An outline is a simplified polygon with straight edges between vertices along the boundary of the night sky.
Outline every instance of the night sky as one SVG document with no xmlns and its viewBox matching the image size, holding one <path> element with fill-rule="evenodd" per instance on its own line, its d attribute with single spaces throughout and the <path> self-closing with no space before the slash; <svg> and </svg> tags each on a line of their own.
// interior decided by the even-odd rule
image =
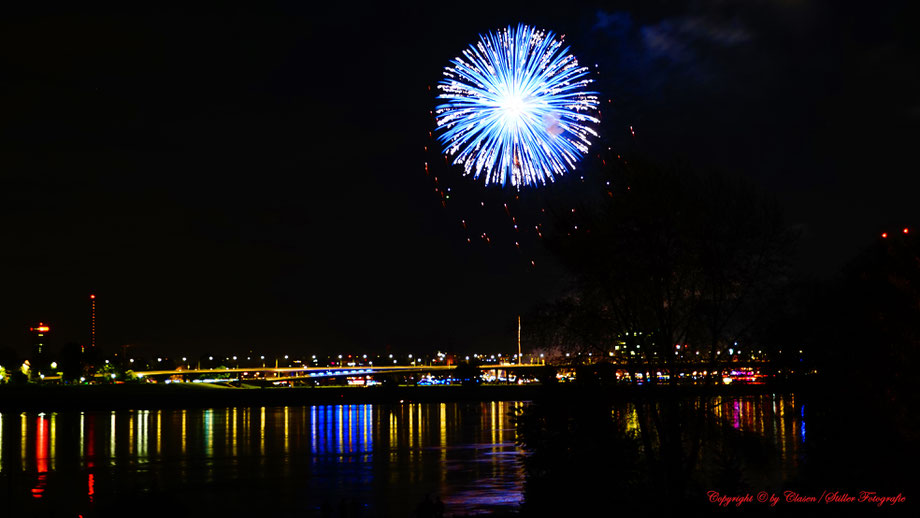
<svg viewBox="0 0 920 518">
<path fill-rule="evenodd" d="M 3 291 L 0 313 L 0 345 L 27 351 L 27 328 L 41 321 L 52 325 L 53 344 L 89 340 L 89 293 L 97 293 L 97 343 L 112 353 L 126 343 L 149 353 L 283 353 L 483 351 L 514 350 L 517 315 L 561 294 L 569 278 L 537 244 L 520 252 L 506 244 L 468 243 L 457 221 L 464 208 L 444 210 L 422 165 L 431 159 L 434 91 L 441 69 L 480 33 L 523 21 L 560 33 L 583 64 L 595 65 L 604 102 L 603 145 L 742 175 L 777 200 L 802 236 L 797 269 L 804 276 L 829 277 L 883 231 L 918 224 L 916 146 L 920 136 L 920 48 L 915 1 L 846 6 L 841 2 L 697 1 L 686 5 L 636 1 L 573 7 L 572 2 L 484 4 L 433 1 L 424 5 L 336 2 L 323 9 L 294 1 L 267 11 L 217 10 L 210 12 L 91 10 L 15 14 L 0 18 L 0 262 Z M 492 202 L 511 195 L 471 183 L 441 161 L 432 172 Z M 586 163 L 578 175 L 598 175 L 595 167 Z"/>
</svg>

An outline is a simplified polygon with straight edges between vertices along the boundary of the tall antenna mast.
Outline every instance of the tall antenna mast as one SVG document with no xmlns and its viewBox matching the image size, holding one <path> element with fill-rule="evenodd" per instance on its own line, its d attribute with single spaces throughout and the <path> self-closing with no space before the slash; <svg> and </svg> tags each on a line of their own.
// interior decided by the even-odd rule
<svg viewBox="0 0 920 518">
<path fill-rule="evenodd" d="M 521 317 L 519 314 L 518 319 L 518 364 L 520 365 L 522 364 L 521 343 Z"/>
<path fill-rule="evenodd" d="M 90 297 L 91 301 L 91 347 L 94 351 L 95 347 L 95 295 L 91 293 Z"/>
</svg>

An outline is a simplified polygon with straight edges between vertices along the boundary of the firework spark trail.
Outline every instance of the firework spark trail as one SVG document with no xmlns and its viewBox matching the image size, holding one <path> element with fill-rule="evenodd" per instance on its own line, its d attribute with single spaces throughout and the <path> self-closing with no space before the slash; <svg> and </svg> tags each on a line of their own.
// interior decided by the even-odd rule
<svg viewBox="0 0 920 518">
<path fill-rule="evenodd" d="M 598 110 L 597 93 L 584 90 L 591 81 L 587 67 L 580 67 L 576 59 L 553 34 L 524 25 L 484 35 L 445 68 L 444 77 L 438 84 L 439 96 L 445 103 L 438 106 L 435 113 L 439 140 L 447 154 L 455 157 L 452 163 L 462 165 L 466 174 L 478 179 L 482 174 L 485 183 L 509 183 L 516 188 L 542 185 L 573 169 L 582 156 L 587 154 L 591 137 L 599 136 L 592 126 L 600 121 L 590 113 Z"/>
</svg>

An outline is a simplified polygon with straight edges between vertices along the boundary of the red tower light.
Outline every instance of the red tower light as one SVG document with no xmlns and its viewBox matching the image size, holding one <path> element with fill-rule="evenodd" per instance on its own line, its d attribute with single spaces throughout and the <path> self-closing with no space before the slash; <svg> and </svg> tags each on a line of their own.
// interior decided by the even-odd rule
<svg viewBox="0 0 920 518">
<path fill-rule="evenodd" d="M 881 235 L 881 236 L 883 239 L 888 237 L 888 236 L 887 232 L 883 232 Z"/>
<path fill-rule="evenodd" d="M 903 231 L 904 234 L 908 234 L 909 233 L 909 229 L 908 228 L 904 228 Z"/>
</svg>

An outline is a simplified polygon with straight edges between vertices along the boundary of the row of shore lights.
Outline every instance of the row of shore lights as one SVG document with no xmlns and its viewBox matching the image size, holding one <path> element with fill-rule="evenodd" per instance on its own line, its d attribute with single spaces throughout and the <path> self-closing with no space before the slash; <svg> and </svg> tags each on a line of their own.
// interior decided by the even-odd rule
<svg viewBox="0 0 920 518">
<path fill-rule="evenodd" d="M 439 352 L 435 361 L 444 361 L 446 354 Z M 408 354 L 408 359 L 413 360 L 413 363 L 417 361 L 420 357 Z M 392 359 L 395 365 L 399 360 L 393 359 L 393 354 L 389 354 L 387 358 Z M 225 360 L 238 360 L 238 356 L 233 356 L 231 357 L 226 357 Z M 318 360 L 316 355 L 312 355 L 312 359 L 315 363 Z M 188 357 L 182 357 L 181 362 L 188 362 Z M 209 362 L 214 360 L 214 356 L 209 356 L 208 358 Z M 163 362 L 163 357 L 158 357 L 157 362 Z M 337 359 L 341 360 L 343 359 L 343 355 L 339 354 Z M 496 355 L 492 354 L 491 357 L 492 360 L 496 359 Z M 362 359 L 367 359 L 367 354 L 362 355 Z M 487 357 L 484 355 L 480 355 L 476 354 L 475 357 Z M 519 356 L 515 354 L 510 357 L 515 359 Z M 259 360 L 264 360 L 265 356 L 261 355 Z M 289 355 L 284 355 L 285 360 L 289 359 Z M 132 357 L 129 362 L 134 364 L 134 360 Z M 497 354 L 498 358 L 501 359 L 503 355 Z M 465 356 L 466 360 L 470 360 L 470 356 Z M 544 354 L 540 354 L 540 358 L 544 358 Z M 251 360 L 251 357 L 246 357 L 247 360 Z M 109 363 L 107 359 L 105 362 Z"/>
</svg>

